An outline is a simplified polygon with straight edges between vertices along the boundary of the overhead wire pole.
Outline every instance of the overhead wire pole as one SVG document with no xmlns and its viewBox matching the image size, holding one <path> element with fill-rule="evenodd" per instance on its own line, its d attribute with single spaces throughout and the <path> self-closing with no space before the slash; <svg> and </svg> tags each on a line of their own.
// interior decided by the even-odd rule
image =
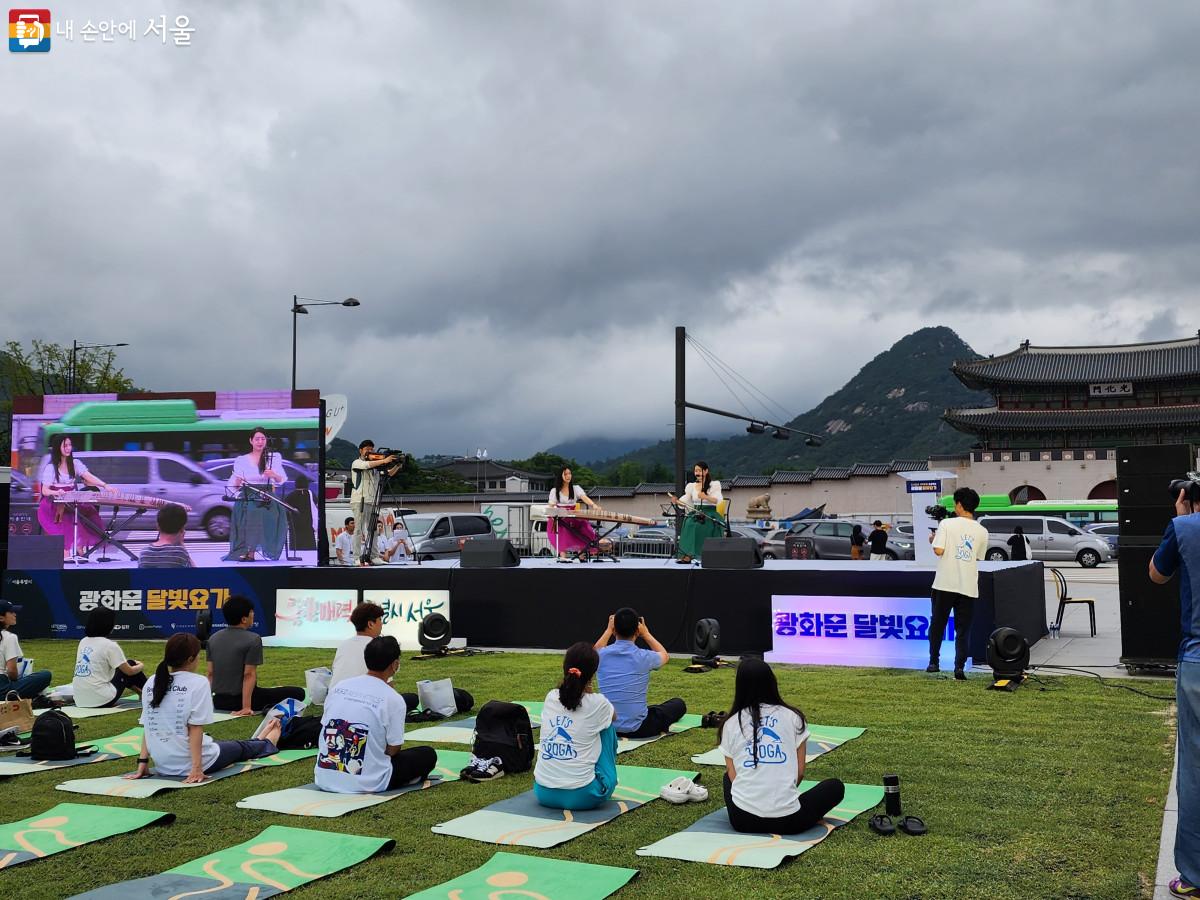
<svg viewBox="0 0 1200 900">
<path fill-rule="evenodd" d="M 682 496 L 686 483 L 686 409 L 692 409 L 749 423 L 747 430 L 753 433 L 762 433 L 768 428 L 773 429 L 776 437 L 785 437 L 791 434 L 803 435 L 808 446 L 819 446 L 824 442 L 821 435 L 770 422 L 763 418 L 756 418 L 686 401 L 685 366 L 685 348 L 688 339 L 685 326 L 675 326 L 675 496 Z"/>
</svg>

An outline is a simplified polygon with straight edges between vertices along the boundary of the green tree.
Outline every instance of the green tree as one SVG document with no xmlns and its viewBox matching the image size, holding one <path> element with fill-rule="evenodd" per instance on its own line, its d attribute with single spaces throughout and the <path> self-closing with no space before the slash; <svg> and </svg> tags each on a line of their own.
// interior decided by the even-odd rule
<svg viewBox="0 0 1200 900">
<path fill-rule="evenodd" d="M 122 393 L 136 390 L 135 385 L 116 364 L 116 350 L 112 348 L 81 349 L 76 352 L 72 362 L 72 347 L 34 339 L 28 351 L 17 341 L 8 341 L 0 353 L 0 446 L 11 447 L 11 427 L 12 401 L 14 397 L 67 393 Z"/>
<path fill-rule="evenodd" d="M 584 487 L 600 484 L 602 480 L 598 473 L 586 466 L 579 464 L 576 460 L 544 451 L 540 451 L 527 459 L 521 460 L 509 460 L 506 464 L 518 469 L 534 473 L 552 475 L 557 474 L 560 468 L 564 466 L 571 468 L 574 482 Z"/>
</svg>

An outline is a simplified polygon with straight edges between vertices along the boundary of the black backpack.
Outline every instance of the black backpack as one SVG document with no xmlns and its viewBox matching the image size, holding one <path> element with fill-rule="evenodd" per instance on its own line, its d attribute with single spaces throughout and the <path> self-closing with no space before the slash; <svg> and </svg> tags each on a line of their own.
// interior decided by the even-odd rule
<svg viewBox="0 0 1200 900">
<path fill-rule="evenodd" d="M 498 756 L 502 761 L 504 770 L 508 774 L 528 771 L 532 766 L 535 747 L 529 715 L 525 708 L 513 703 L 493 700 L 487 702 L 480 710 L 476 720 L 473 750 L 474 757 L 485 759 Z"/>
<path fill-rule="evenodd" d="M 75 744 L 74 725 L 71 719 L 59 709 L 51 709 L 38 716 L 31 730 L 30 749 L 18 755 L 27 755 L 35 761 L 55 761 L 70 760 L 95 753 L 95 747 L 83 747 L 77 750 Z"/>
</svg>

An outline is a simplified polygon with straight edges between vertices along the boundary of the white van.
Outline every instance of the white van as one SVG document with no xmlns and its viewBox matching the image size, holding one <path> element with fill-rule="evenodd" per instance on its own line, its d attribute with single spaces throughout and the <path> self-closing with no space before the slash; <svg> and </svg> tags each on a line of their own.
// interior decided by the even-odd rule
<svg viewBox="0 0 1200 900">
<path fill-rule="evenodd" d="M 1102 536 L 1081 530 L 1064 519 L 1052 517 L 985 515 L 978 520 L 990 534 L 986 559 L 993 561 L 1008 561 L 1011 548 L 1007 543 L 1016 526 L 1020 525 L 1032 549 L 1032 559 L 1049 562 L 1076 561 L 1085 568 L 1092 568 L 1112 558 L 1112 551 L 1108 542 Z"/>
</svg>

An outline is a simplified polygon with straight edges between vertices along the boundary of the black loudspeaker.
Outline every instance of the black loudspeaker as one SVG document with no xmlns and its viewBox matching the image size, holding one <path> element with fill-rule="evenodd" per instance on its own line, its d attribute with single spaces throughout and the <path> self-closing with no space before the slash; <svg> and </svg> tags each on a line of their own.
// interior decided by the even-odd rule
<svg viewBox="0 0 1200 900">
<path fill-rule="evenodd" d="M 506 539 L 475 538 L 465 541 L 461 551 L 460 564 L 461 568 L 499 568 L 516 567 L 520 565 L 520 557 L 510 541 Z"/>
<path fill-rule="evenodd" d="M 1121 662 L 1131 666 L 1173 666 L 1177 658 L 1181 637 L 1181 610 L 1178 572 L 1167 584 L 1157 585 L 1148 578 L 1148 567 L 1157 547 L 1127 546 L 1122 543 L 1118 560 L 1119 598 L 1122 643 Z"/>
<path fill-rule="evenodd" d="M 727 538 L 707 538 L 703 545 L 701 558 L 702 568 L 743 570 L 763 567 L 763 557 L 758 543 L 750 537 L 731 537 Z"/>
<path fill-rule="evenodd" d="M 1175 513 L 1168 489 L 1171 481 L 1196 468 L 1196 450 L 1192 444 L 1121 447 L 1117 450 L 1118 510 L 1120 525 L 1118 571 L 1122 642 L 1121 661 L 1130 667 L 1169 666 L 1175 664 L 1181 635 L 1178 575 L 1165 585 L 1157 585 L 1150 581 L 1148 571 L 1149 563 Z"/>
<path fill-rule="evenodd" d="M 36 570 L 63 569 L 64 535 L 32 534 L 10 534 L 8 548 L 8 569 Z"/>
</svg>

